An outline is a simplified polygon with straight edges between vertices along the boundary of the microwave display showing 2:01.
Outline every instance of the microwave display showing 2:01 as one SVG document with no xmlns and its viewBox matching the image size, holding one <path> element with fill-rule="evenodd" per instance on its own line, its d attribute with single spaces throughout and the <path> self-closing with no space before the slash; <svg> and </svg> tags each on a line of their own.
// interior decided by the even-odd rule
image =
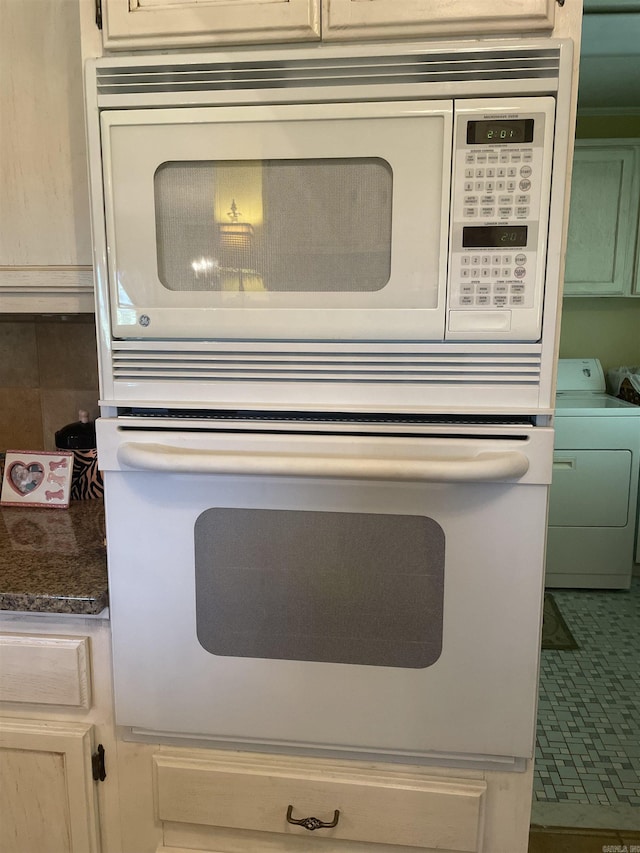
<svg viewBox="0 0 640 853">
<path fill-rule="evenodd" d="M 498 120 L 468 121 L 467 126 L 467 144 L 492 144 L 496 143 L 505 144 L 529 143 L 533 141 L 534 119 L 515 119 L 513 120 Z"/>
<path fill-rule="evenodd" d="M 528 226 L 467 226 L 463 227 L 462 242 L 462 248 L 521 248 L 527 245 Z"/>
</svg>

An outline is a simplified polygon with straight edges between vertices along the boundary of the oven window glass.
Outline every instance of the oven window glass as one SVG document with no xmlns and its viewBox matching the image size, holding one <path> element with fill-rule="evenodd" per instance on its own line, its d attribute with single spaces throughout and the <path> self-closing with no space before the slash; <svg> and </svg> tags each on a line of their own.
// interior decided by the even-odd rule
<svg viewBox="0 0 640 853">
<path fill-rule="evenodd" d="M 425 669 L 437 660 L 442 648 L 445 535 L 443 529 L 432 519 L 420 516 L 214 508 L 202 512 L 195 524 L 195 565 L 197 636 L 203 648 L 216 655 Z"/>
<path fill-rule="evenodd" d="M 389 283 L 391 268 L 392 169 L 386 161 L 377 158 L 240 161 L 166 162 L 157 169 L 154 178 L 158 277 L 165 288 L 174 291 L 212 290 L 217 291 L 354 292 L 379 291 Z"/>
</svg>

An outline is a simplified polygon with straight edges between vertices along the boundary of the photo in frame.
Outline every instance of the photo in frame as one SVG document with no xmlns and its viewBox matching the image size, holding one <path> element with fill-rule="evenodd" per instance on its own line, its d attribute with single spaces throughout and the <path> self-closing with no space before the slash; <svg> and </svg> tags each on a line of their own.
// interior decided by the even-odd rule
<svg viewBox="0 0 640 853">
<path fill-rule="evenodd" d="M 64 509 L 69 506 L 73 466 L 73 453 L 66 451 L 30 451 L 8 450 L 6 453 L 0 498 L 0 505 L 11 506 L 48 507 Z"/>
</svg>

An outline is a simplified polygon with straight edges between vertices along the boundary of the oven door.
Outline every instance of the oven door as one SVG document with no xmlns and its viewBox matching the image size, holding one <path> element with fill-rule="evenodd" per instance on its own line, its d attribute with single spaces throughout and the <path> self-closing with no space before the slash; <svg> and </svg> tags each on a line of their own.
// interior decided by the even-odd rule
<svg viewBox="0 0 640 853">
<path fill-rule="evenodd" d="M 444 340 L 444 331 L 452 133 L 452 101 L 293 105 L 108 111 L 101 118 L 112 335 L 119 338 L 390 340 Z"/>
<path fill-rule="evenodd" d="M 212 739 L 229 744 L 423 758 L 434 755 L 531 757 L 534 739 L 547 491 L 551 472 L 552 430 L 521 427 L 436 429 L 428 435 L 316 434 L 185 430 L 167 425 L 157 431 L 102 419 L 98 424 L 99 452 L 105 478 L 117 723 L 142 732 Z"/>
</svg>

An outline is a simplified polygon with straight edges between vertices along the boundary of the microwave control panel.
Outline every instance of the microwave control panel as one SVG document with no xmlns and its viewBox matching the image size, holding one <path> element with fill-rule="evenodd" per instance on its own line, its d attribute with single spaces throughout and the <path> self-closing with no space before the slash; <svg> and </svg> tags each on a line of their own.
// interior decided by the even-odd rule
<svg viewBox="0 0 640 853">
<path fill-rule="evenodd" d="M 516 98 L 456 102 L 452 183 L 452 201 L 446 338 L 452 340 L 509 340 L 536 341 L 540 338 L 546 259 L 555 101 L 551 98 Z"/>
</svg>

